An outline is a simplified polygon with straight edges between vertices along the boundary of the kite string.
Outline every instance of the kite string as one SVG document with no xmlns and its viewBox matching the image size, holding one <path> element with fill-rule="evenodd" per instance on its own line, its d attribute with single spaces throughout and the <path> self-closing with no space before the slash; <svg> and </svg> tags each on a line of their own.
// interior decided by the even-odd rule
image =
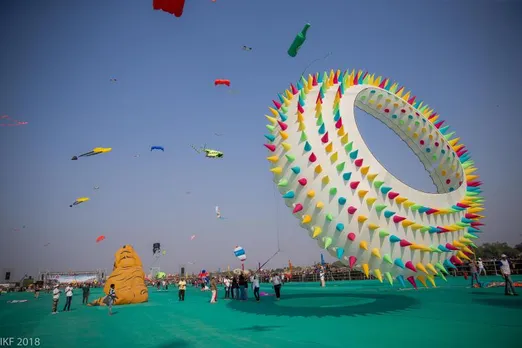
<svg viewBox="0 0 522 348">
<path fill-rule="evenodd" d="M 308 64 L 301 74 L 301 76 L 304 76 L 304 74 L 308 69 L 308 68 L 316 62 L 319 61 L 327 59 L 332 53 L 333 52 L 330 52 L 322 58 L 319 58 L 312 61 L 312 62 Z"/>
<path fill-rule="evenodd" d="M 277 204 L 276 189 L 274 185 L 273 190 L 274 199 L 275 205 L 274 203 L 275 209 L 276 223 L 277 243 L 277 251 L 265 262 L 259 267 L 258 272 L 272 259 L 278 254 L 280 253 L 280 238 L 279 217 L 279 210 Z"/>
</svg>

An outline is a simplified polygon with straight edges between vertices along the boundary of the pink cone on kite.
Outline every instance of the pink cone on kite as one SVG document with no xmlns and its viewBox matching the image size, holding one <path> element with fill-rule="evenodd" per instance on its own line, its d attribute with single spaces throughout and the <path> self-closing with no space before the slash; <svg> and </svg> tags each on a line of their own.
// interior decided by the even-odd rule
<svg viewBox="0 0 522 348">
<path fill-rule="evenodd" d="M 313 77 L 312 84 L 313 86 L 317 86 L 318 84 L 316 74 L 314 74 Z"/>
<path fill-rule="evenodd" d="M 400 244 L 401 247 L 407 247 L 413 244 L 404 239 L 401 239 Z"/>
<path fill-rule="evenodd" d="M 268 148 L 271 152 L 274 152 L 276 150 L 276 146 L 272 144 L 264 144 L 264 146 Z"/>
<path fill-rule="evenodd" d="M 454 255 L 452 257 L 451 255 L 450 261 L 455 265 L 461 265 L 463 264 L 462 260 L 461 260 L 457 257 Z"/>
<path fill-rule="evenodd" d="M 410 283 L 417 291 L 417 288 L 418 290 L 417 285 L 413 276 L 408 277 L 407 279 Z"/>
<path fill-rule="evenodd" d="M 299 92 L 296 87 L 292 84 L 291 85 L 292 94 L 295 95 L 299 93 Z"/>
<path fill-rule="evenodd" d="M 313 152 L 309 157 L 309 161 L 313 163 L 314 162 L 318 159 L 317 158 L 315 154 Z"/>
<path fill-rule="evenodd" d="M 361 167 L 363 163 L 363 159 L 358 159 L 357 160 L 356 159 L 354 163 L 357 167 Z"/>
<path fill-rule="evenodd" d="M 399 193 L 393 192 L 389 192 L 388 194 L 388 198 L 391 200 L 395 199 L 398 195 L 399 197 Z"/>
<path fill-rule="evenodd" d="M 349 241 L 354 241 L 356 239 L 356 235 L 352 232 L 351 232 L 347 235 L 347 239 L 351 240 Z"/>
<path fill-rule="evenodd" d="M 297 107 L 299 112 L 301 113 L 305 113 L 305 112 L 302 106 L 298 103 Z"/>
<path fill-rule="evenodd" d="M 302 178 L 298 180 L 298 183 L 303 186 L 305 186 L 307 184 L 307 180 L 306 178 Z"/>
<path fill-rule="evenodd" d="M 282 104 L 274 100 L 273 99 L 273 103 L 277 109 L 280 109 L 282 105 Z"/>
<path fill-rule="evenodd" d="M 405 220 L 407 218 L 400 216 L 397 215 L 393 216 L 393 222 L 395 223 L 399 223 Z"/>
<path fill-rule="evenodd" d="M 438 210 L 433 208 L 431 208 L 427 211 L 426 212 L 427 215 L 431 215 L 438 212 Z"/>
<path fill-rule="evenodd" d="M 349 265 L 350 269 L 353 269 L 353 267 L 356 263 L 357 262 L 357 258 L 354 256 L 350 256 L 349 259 Z"/>
<path fill-rule="evenodd" d="M 466 213 L 465 216 L 466 219 L 476 219 L 480 217 L 479 215 L 468 213 Z"/>
<path fill-rule="evenodd" d="M 459 249 L 452 245 L 453 244 L 447 243 L 445 246 L 446 248 L 450 250 L 455 251 L 459 250 Z"/>
<path fill-rule="evenodd" d="M 355 181 L 350 183 L 350 188 L 353 190 L 357 189 L 358 185 L 359 187 L 360 182 L 359 181 Z"/>
<path fill-rule="evenodd" d="M 322 98 L 320 94 L 319 93 L 316 99 L 316 104 L 323 104 L 323 102 Z"/>
<path fill-rule="evenodd" d="M 321 138 L 322 143 L 327 143 L 329 139 L 328 134 L 328 132 L 326 132 Z"/>
<path fill-rule="evenodd" d="M 288 125 L 283 122 L 282 122 L 278 120 L 279 121 L 277 121 L 282 130 L 285 131 L 288 127 Z"/>
<path fill-rule="evenodd" d="M 342 118 L 338 118 L 340 119 L 335 123 L 336 130 L 337 129 L 341 128 L 343 124 L 342 123 Z"/>
<path fill-rule="evenodd" d="M 470 207 L 469 205 L 461 203 L 457 203 L 456 206 L 458 206 L 458 207 L 466 209 Z"/>
<path fill-rule="evenodd" d="M 414 272 L 417 272 L 417 270 L 413 264 L 412 261 L 409 261 L 405 263 L 405 267 L 409 269 Z"/>
<path fill-rule="evenodd" d="M 348 213 L 351 215 L 355 214 L 355 213 L 357 210 L 358 209 L 352 206 L 351 205 L 348 209 Z"/>
<path fill-rule="evenodd" d="M 297 203 L 294 208 L 293 211 L 294 214 L 302 210 L 303 210 L 303 205 L 299 203 Z"/>
</svg>

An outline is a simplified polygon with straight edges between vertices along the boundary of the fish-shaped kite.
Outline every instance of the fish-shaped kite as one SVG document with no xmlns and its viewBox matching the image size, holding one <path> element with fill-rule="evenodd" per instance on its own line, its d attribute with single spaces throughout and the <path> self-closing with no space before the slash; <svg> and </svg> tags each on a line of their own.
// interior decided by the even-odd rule
<svg viewBox="0 0 522 348">
<path fill-rule="evenodd" d="M 97 147 L 93 149 L 93 150 L 86 153 L 82 154 L 78 156 L 74 156 L 70 159 L 73 160 L 77 160 L 81 157 L 85 157 L 97 155 L 104 153 L 107 153 L 112 151 L 112 148 L 107 148 Z"/>
<path fill-rule="evenodd" d="M 74 203 L 71 205 L 69 206 L 72 207 L 88 201 L 91 199 L 87 197 L 82 197 L 77 199 L 76 199 Z"/>
<path fill-rule="evenodd" d="M 1 117 L 0 115 L 0 127 L 20 126 L 29 124 L 27 123 L 29 122 L 15 120 L 10 117 L 6 115 L 2 115 Z"/>
<path fill-rule="evenodd" d="M 306 40 L 306 36 L 307 32 L 311 25 L 308 22 L 301 31 L 301 32 L 297 34 L 293 42 L 287 52 L 289 56 L 294 57 L 295 57 L 302 46 Z"/>
</svg>

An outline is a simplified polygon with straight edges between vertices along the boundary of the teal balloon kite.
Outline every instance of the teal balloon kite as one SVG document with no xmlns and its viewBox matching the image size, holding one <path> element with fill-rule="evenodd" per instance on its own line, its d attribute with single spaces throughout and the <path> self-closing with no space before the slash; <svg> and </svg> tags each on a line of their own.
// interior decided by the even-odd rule
<svg viewBox="0 0 522 348">
<path fill-rule="evenodd" d="M 306 40 L 306 36 L 307 32 L 311 25 L 308 22 L 301 31 L 295 38 L 292 44 L 288 50 L 288 52 L 289 56 L 294 57 L 296 56 L 299 50 Z"/>
</svg>

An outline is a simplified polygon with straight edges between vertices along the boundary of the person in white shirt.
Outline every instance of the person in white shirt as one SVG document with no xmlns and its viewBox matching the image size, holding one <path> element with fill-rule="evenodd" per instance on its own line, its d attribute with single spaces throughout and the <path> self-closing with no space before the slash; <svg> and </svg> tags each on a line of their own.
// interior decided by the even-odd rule
<svg viewBox="0 0 522 348">
<path fill-rule="evenodd" d="M 483 262 L 481 259 L 482 258 L 478 258 L 477 264 L 478 264 L 479 271 L 479 275 L 482 275 L 482 272 L 484 272 L 484 275 L 487 275 L 486 271 L 484 267 Z"/>
<path fill-rule="evenodd" d="M 231 286 L 231 282 L 229 278 L 227 277 L 225 277 L 223 281 L 223 282 L 225 289 L 225 299 L 230 299 Z"/>
<path fill-rule="evenodd" d="M 271 281 L 274 288 L 275 294 L 278 301 L 280 300 L 281 280 L 280 276 L 277 274 L 273 274 Z"/>
<path fill-rule="evenodd" d="M 319 276 L 320 274 L 320 281 L 321 287 L 325 287 L 325 273 L 324 268 L 325 267 L 321 266 Z"/>
<path fill-rule="evenodd" d="M 251 281 L 253 289 L 253 292 L 257 302 L 260 302 L 260 296 L 259 291 L 260 289 L 259 278 L 257 274 L 255 274 L 254 276 L 253 274 Z"/>
<path fill-rule="evenodd" d="M 58 313 L 57 310 L 58 305 L 61 291 L 60 290 L 58 285 L 55 285 L 53 291 L 53 299 L 52 310 L 52 314 L 56 314 Z"/>
<path fill-rule="evenodd" d="M 515 291 L 511 277 L 510 263 L 507 259 L 507 256 L 504 254 L 501 255 L 500 265 L 500 269 L 501 273 L 504 278 L 505 282 L 505 295 L 508 296 L 512 295 L 514 296 L 518 296 L 518 295 Z"/>
<path fill-rule="evenodd" d="M 73 293 L 73 289 L 69 284 L 65 289 L 66 298 L 66 302 L 63 311 L 70 311 L 70 309 Z"/>
</svg>

